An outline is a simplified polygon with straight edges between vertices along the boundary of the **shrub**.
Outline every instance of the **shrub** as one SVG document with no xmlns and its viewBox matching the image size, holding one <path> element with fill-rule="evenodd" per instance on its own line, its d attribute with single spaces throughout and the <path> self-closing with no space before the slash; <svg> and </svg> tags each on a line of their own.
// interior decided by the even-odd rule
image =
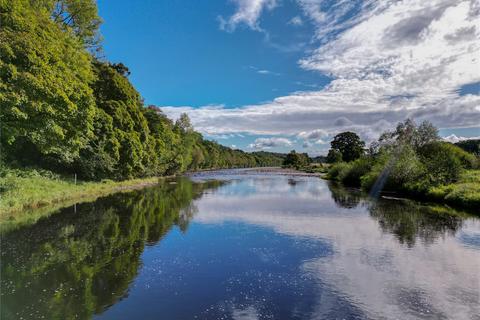
<svg viewBox="0 0 480 320">
<path fill-rule="evenodd" d="M 388 187 L 390 189 L 400 188 L 401 189 L 405 189 L 408 185 L 416 182 L 424 175 L 425 171 L 424 165 L 422 163 L 412 147 L 407 145 L 403 147 L 397 157 L 393 161 L 392 169 L 390 173 L 389 178 L 387 181 Z"/>
<path fill-rule="evenodd" d="M 356 160 L 349 164 L 349 166 L 344 169 L 341 173 L 340 180 L 344 183 L 350 185 L 361 186 L 361 178 L 365 175 L 371 170 L 372 166 L 372 159 L 367 157 L 363 157 Z"/>
<path fill-rule="evenodd" d="M 328 178 L 332 180 L 336 180 L 341 181 L 344 176 L 345 176 L 347 171 L 349 171 L 352 165 L 351 163 L 340 162 L 331 166 L 328 172 Z"/>
<path fill-rule="evenodd" d="M 361 184 L 363 188 L 370 190 L 378 180 L 380 184 L 379 188 L 393 190 L 410 189 L 410 185 L 414 184 L 421 178 L 424 173 L 424 167 L 412 147 L 408 145 L 404 145 L 401 149 L 384 151 L 378 155 L 376 157 L 373 165 L 371 165 L 370 170 L 361 177 Z"/>
<path fill-rule="evenodd" d="M 451 153 L 460 160 L 461 163 L 463 168 L 468 169 L 478 169 L 479 167 L 479 158 L 474 155 L 475 154 L 470 153 L 455 145 L 448 143 L 443 142 L 445 143 L 442 143 L 444 148 L 446 152 L 450 152 Z"/>
<path fill-rule="evenodd" d="M 435 142 L 424 146 L 419 151 L 422 162 L 426 169 L 425 178 L 432 186 L 451 183 L 457 180 L 463 168 L 468 167 L 473 165 L 475 160 L 472 161 L 469 154 L 457 147 L 448 143 L 442 142 Z"/>
</svg>

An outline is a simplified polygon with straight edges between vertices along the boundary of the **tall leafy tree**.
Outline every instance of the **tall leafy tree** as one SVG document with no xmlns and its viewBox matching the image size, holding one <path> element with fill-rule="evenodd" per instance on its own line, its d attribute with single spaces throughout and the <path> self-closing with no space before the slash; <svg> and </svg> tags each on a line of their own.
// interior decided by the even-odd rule
<svg viewBox="0 0 480 320">
<path fill-rule="evenodd" d="M 418 125 L 411 119 L 406 119 L 406 120 L 397 124 L 395 130 L 385 132 L 379 137 L 379 146 L 388 146 L 409 145 L 417 150 L 425 145 L 439 140 L 438 129 L 433 124 L 428 121 L 425 121 Z"/>
<path fill-rule="evenodd" d="M 283 162 L 283 165 L 287 167 L 292 167 L 298 169 L 299 169 L 306 166 L 310 163 L 310 159 L 306 153 L 298 153 L 294 150 L 291 151 L 291 152 L 287 154 Z"/>
<path fill-rule="evenodd" d="M 122 178 L 126 178 L 143 175 L 146 169 L 148 157 L 146 150 L 146 146 L 151 146 L 150 140 L 151 138 L 150 131 L 147 120 L 144 116 L 143 111 L 143 104 L 140 95 L 131 84 L 126 76 L 118 72 L 116 68 L 107 63 L 96 61 L 94 65 L 97 78 L 93 85 L 97 106 L 112 118 L 116 138 L 120 144 L 117 174 Z"/>
<path fill-rule="evenodd" d="M 352 161 L 361 157 L 364 153 L 365 142 L 361 140 L 357 134 L 353 132 L 343 132 L 336 135 L 331 143 L 331 149 L 341 153 L 342 159 L 347 162 Z"/>
<path fill-rule="evenodd" d="M 92 136 L 95 111 L 94 98 L 89 84 L 93 81 L 94 75 L 91 69 L 91 59 L 89 54 L 83 50 L 83 44 L 77 37 L 70 33 L 62 31 L 58 25 L 51 20 L 49 11 L 39 3 L 25 0 L 0 1 L 2 24 L 0 30 L 0 103 L 1 143 L 7 157 L 27 160 L 47 157 L 56 161 L 69 163 L 78 157 L 80 149 L 84 147 Z M 30 155 L 24 154 L 27 149 Z"/>
<path fill-rule="evenodd" d="M 71 31 L 82 41 L 87 48 L 97 48 L 100 44 L 101 38 L 99 34 L 99 27 L 102 21 L 98 15 L 98 9 L 95 0 L 43 0 L 50 11 L 52 20 L 60 26 L 64 30 L 68 32 Z"/>
</svg>

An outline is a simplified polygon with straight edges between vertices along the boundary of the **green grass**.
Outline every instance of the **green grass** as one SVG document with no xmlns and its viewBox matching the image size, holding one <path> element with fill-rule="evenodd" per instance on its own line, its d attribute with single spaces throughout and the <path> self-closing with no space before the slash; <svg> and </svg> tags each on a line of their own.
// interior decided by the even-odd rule
<svg viewBox="0 0 480 320">
<path fill-rule="evenodd" d="M 0 179 L 0 223 L 20 221 L 27 219 L 32 219 L 32 209 L 42 208 L 47 210 L 35 210 L 34 219 L 37 219 L 52 208 L 57 208 L 70 205 L 77 202 L 94 200 L 98 197 L 121 191 L 129 190 L 155 184 L 158 182 L 159 177 L 140 179 L 136 179 L 118 182 L 107 180 L 99 182 L 81 182 L 74 183 L 73 179 L 66 179 L 46 171 L 28 170 L 9 170 L 2 172 Z"/>
<path fill-rule="evenodd" d="M 389 191 L 394 191 L 404 195 L 429 201 L 451 205 L 468 209 L 478 210 L 480 207 L 480 169 L 462 169 L 458 178 L 456 181 L 448 184 L 442 184 L 435 186 L 430 186 L 423 180 L 416 180 L 415 183 L 405 184 L 399 183 L 387 185 L 384 188 Z M 341 162 L 331 166 L 326 177 L 328 179 L 335 180 L 351 186 L 360 186 L 359 180 L 362 181 L 361 185 L 368 192 L 380 173 L 368 169 L 368 167 L 355 170 L 359 165 L 358 160 L 350 163 L 345 163 Z M 370 180 L 370 183 L 363 183 Z M 399 170 L 403 172 L 406 170 Z"/>
<path fill-rule="evenodd" d="M 329 164 L 311 163 L 313 164 L 309 164 L 307 167 L 301 168 L 298 170 L 303 171 L 309 173 L 320 173 L 325 174 L 327 173 L 329 168 Z"/>
<path fill-rule="evenodd" d="M 456 182 L 451 184 L 428 188 L 427 196 L 437 200 L 444 200 L 445 202 L 470 208 L 480 208 L 480 170 L 467 170 L 461 174 L 460 179 Z"/>
</svg>

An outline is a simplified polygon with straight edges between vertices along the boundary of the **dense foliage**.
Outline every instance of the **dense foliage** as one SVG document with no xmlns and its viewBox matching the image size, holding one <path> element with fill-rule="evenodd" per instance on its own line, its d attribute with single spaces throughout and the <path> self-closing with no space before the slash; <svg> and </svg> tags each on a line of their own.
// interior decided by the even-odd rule
<svg viewBox="0 0 480 320">
<path fill-rule="evenodd" d="M 454 144 L 457 146 L 468 152 L 472 153 L 478 156 L 480 156 L 480 139 L 469 139 L 471 140 L 466 140 L 460 141 Z"/>
<path fill-rule="evenodd" d="M 332 163 L 342 161 L 350 162 L 359 158 L 364 154 L 364 150 L 365 144 L 356 133 L 352 132 L 342 132 L 335 136 L 331 143 L 331 148 L 328 153 L 327 158 L 328 162 Z"/>
<path fill-rule="evenodd" d="M 303 153 L 298 153 L 294 150 L 291 151 L 291 152 L 287 154 L 283 161 L 283 166 L 286 167 L 298 169 L 306 168 L 311 162 L 311 160 L 308 155 L 309 154 Z"/>
<path fill-rule="evenodd" d="M 98 28 L 101 23 L 94 0 L 44 0 L 40 1 L 11 0 L 0 2 L 2 27 L 0 31 L 0 108 L 2 161 L 16 167 L 35 166 L 61 173 L 76 173 L 82 178 L 96 180 L 105 178 L 116 179 L 171 174 L 188 170 L 273 165 L 280 165 L 282 159 L 272 154 L 255 153 L 251 154 L 228 148 L 207 140 L 193 130 L 187 115 L 183 115 L 174 123 L 155 107 L 145 107 L 141 96 L 128 80 L 129 70 L 121 63 L 115 64 L 97 59 L 91 52 L 99 48 Z"/>
<path fill-rule="evenodd" d="M 370 191 L 373 196 L 377 196 L 382 190 L 398 191 L 421 196 L 438 194 L 440 190 L 446 191 L 445 186 L 464 183 L 463 179 L 468 176 L 468 170 L 478 169 L 480 163 L 478 156 L 468 152 L 453 144 L 440 140 L 436 129 L 430 122 L 424 122 L 418 126 L 408 118 L 405 122 L 399 123 L 395 130 L 386 132 L 380 136 L 379 140 L 370 146 L 370 152 L 351 162 L 338 161 L 329 169 L 329 177 L 349 185 L 360 186 Z M 471 193 L 471 199 L 463 201 L 464 204 L 480 203 L 480 193 L 471 191 L 471 185 L 464 185 L 464 194 Z M 448 192 L 443 192 L 443 196 L 447 196 Z"/>
</svg>

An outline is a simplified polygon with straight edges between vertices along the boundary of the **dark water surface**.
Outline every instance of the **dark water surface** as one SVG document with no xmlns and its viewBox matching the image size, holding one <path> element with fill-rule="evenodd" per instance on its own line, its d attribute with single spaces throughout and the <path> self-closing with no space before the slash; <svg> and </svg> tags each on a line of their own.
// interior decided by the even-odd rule
<svg viewBox="0 0 480 320">
<path fill-rule="evenodd" d="M 374 202 L 353 190 L 341 189 L 315 177 L 264 174 L 240 170 L 206 173 L 164 182 L 160 186 L 111 196 L 62 210 L 30 226 L 25 226 L 3 234 L 1 246 L 1 319 L 306 319 L 480 319 L 480 220 L 470 215 L 441 207 L 431 207 L 408 201 L 382 199 Z"/>
</svg>

